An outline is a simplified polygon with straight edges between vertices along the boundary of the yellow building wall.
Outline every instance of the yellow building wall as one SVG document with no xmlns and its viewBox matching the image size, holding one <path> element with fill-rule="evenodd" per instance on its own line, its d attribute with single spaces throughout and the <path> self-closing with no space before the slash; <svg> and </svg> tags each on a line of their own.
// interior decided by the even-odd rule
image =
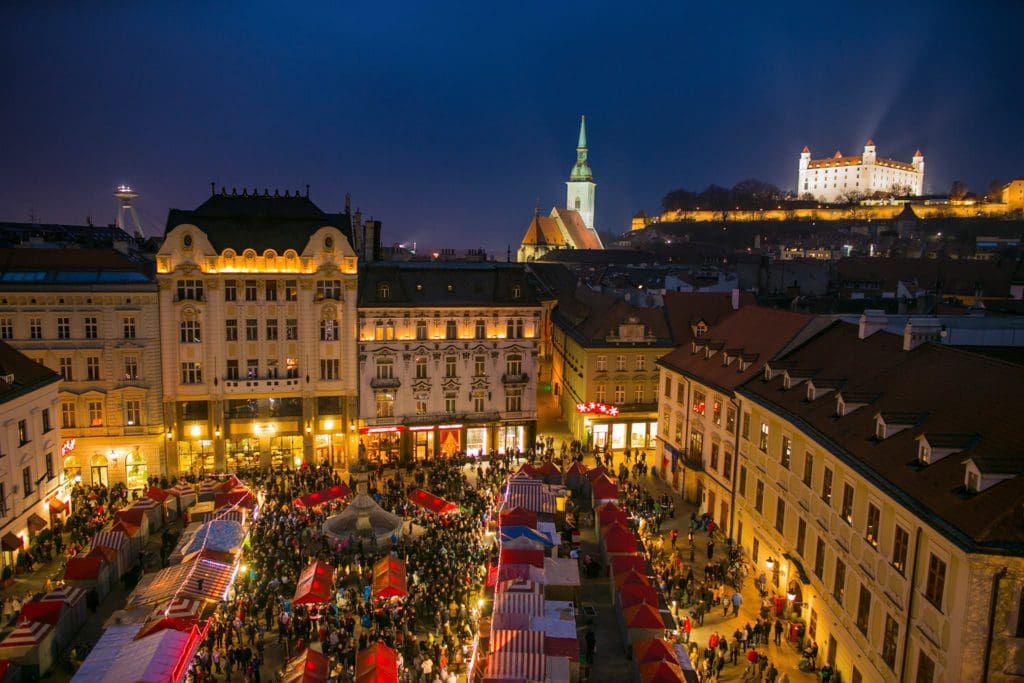
<svg viewBox="0 0 1024 683">
<path fill-rule="evenodd" d="M 896 205 L 841 207 L 738 211 L 676 211 L 664 212 L 658 220 L 662 222 L 698 222 L 729 221 L 741 222 L 758 221 L 811 220 L 829 221 L 836 220 L 894 220 L 903 210 L 903 204 Z M 1021 189 L 1021 204 L 994 203 L 951 206 L 951 205 L 910 204 L 917 217 L 924 219 L 940 218 L 1003 217 L 1024 206 L 1024 188 Z M 645 227 L 634 222 L 630 228 L 637 230 Z"/>
</svg>

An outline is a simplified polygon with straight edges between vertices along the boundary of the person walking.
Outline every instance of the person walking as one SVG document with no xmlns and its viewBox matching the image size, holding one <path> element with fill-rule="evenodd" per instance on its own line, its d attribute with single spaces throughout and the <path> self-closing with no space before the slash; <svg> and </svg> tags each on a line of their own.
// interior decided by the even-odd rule
<svg viewBox="0 0 1024 683">
<path fill-rule="evenodd" d="M 783 630 L 783 626 L 780 619 L 776 619 L 774 625 L 774 643 L 777 647 L 781 645 L 781 641 Z"/>
<path fill-rule="evenodd" d="M 732 613 L 733 617 L 738 616 L 739 609 L 742 604 L 743 600 L 741 593 L 737 590 L 738 591 L 734 591 L 731 597 L 732 609 Z"/>
<path fill-rule="evenodd" d="M 713 539 L 709 539 L 707 543 L 707 558 L 709 562 L 713 560 L 715 544 Z"/>
</svg>

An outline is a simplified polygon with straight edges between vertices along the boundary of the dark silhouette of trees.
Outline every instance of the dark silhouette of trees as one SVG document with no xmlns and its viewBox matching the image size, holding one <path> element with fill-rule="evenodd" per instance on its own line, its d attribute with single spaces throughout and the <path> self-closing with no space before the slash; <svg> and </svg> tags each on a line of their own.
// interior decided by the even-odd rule
<svg viewBox="0 0 1024 683">
<path fill-rule="evenodd" d="M 729 188 L 713 184 L 699 192 L 682 188 L 671 191 L 665 195 L 662 201 L 663 211 L 675 211 L 710 210 L 715 211 L 772 209 L 777 207 L 784 197 L 783 193 L 778 187 L 757 179 L 746 179 Z"/>
<path fill-rule="evenodd" d="M 949 193 L 949 198 L 956 200 L 963 199 L 966 195 L 968 191 L 967 184 L 959 180 L 953 180 Z"/>
</svg>

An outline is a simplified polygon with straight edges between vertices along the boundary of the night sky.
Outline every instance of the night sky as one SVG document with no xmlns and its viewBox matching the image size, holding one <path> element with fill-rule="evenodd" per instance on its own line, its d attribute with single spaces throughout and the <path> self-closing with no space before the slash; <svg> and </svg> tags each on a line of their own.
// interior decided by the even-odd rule
<svg viewBox="0 0 1024 683">
<path fill-rule="evenodd" d="M 859 152 L 866 138 L 874 137 L 880 155 L 908 161 L 916 147 L 926 155 L 926 192 L 946 192 L 955 178 L 982 192 L 990 181 L 1024 175 L 1024 92 L 1020 87 L 1019 27 L 1024 23 L 1024 2 L 812 3 L 661 3 L 658 10 L 641 3 L 486 2 L 326 3 L 321 8 L 296 3 L 196 2 L 188 11 L 159 2 L 5 2 L 0 16 L 0 220 L 105 223 L 115 220 L 114 185 L 128 182 L 142 193 L 138 205 L 148 234 L 163 233 L 168 207 L 193 208 L 208 196 L 210 186 L 311 189 L 311 196 L 325 211 L 341 210 L 346 191 L 365 215 L 383 219 L 385 243 L 415 240 L 423 247 L 515 249 L 539 199 L 545 211 L 565 201 L 564 182 L 573 163 L 579 114 L 587 114 L 591 164 L 597 183 L 597 228 L 621 233 L 636 210 L 657 211 L 665 191 L 757 177 L 792 190 L 803 144 L 817 156 Z"/>
</svg>

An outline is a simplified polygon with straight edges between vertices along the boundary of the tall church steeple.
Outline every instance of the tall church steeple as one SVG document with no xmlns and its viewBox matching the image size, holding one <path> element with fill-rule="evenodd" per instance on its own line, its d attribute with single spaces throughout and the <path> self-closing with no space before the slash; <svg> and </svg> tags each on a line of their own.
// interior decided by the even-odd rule
<svg viewBox="0 0 1024 683">
<path fill-rule="evenodd" d="M 596 185 L 593 181 L 593 175 L 587 159 L 588 153 L 585 122 L 585 116 L 581 116 L 580 127 L 577 148 L 577 159 L 570 173 L 569 181 L 567 183 L 567 199 L 566 208 L 579 212 L 582 219 L 589 229 L 594 229 L 594 210 Z"/>
</svg>

